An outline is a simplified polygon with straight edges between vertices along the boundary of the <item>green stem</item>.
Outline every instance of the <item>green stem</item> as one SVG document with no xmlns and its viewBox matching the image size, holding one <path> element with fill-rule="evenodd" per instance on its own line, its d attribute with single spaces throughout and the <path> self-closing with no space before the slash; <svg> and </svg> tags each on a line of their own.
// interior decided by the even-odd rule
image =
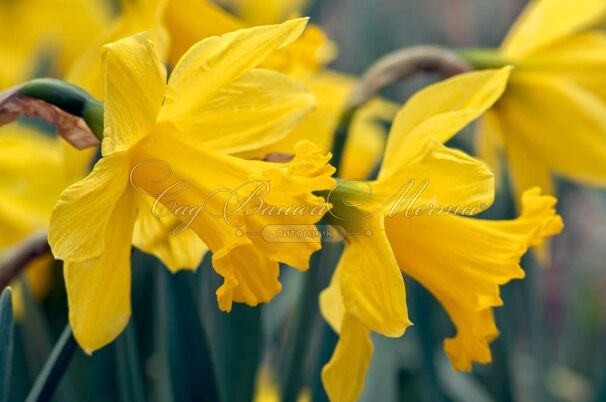
<svg viewBox="0 0 606 402">
<path fill-rule="evenodd" d="M 57 79 L 42 78 L 32 80 L 24 84 L 17 92 L 17 94 L 42 100 L 55 106 L 70 114 L 81 117 L 87 124 L 91 130 L 99 140 L 103 140 L 103 113 L 104 107 L 103 103 L 95 99 L 85 91 L 78 87 Z"/>
<path fill-rule="evenodd" d="M 122 335 L 116 339 L 114 348 L 116 356 L 116 361 L 118 385 L 118 391 L 122 401 L 141 402 L 145 402 L 145 388 L 142 371 L 139 365 L 139 355 L 136 338 L 134 322 L 131 320 L 125 329 Z"/>
<path fill-rule="evenodd" d="M 35 382 L 25 402 L 40 402 L 49 401 L 60 382 L 77 348 L 77 344 L 71 330 L 69 324 L 67 324 L 51 353 L 41 372 Z"/>
<path fill-rule="evenodd" d="M 469 48 L 467 49 L 460 49 L 456 51 L 457 55 L 477 69 L 488 69 L 499 68 L 511 65 L 515 65 L 516 63 L 506 58 L 496 49 L 481 49 Z"/>
<path fill-rule="evenodd" d="M 304 274 L 302 291 L 296 303 L 292 319 L 287 332 L 285 351 L 279 364 L 281 400 L 283 402 L 295 402 L 308 379 L 304 376 L 306 365 L 315 357 L 310 355 L 310 347 L 314 325 L 319 318 L 319 294 L 328 284 L 333 267 L 336 263 L 337 256 L 335 252 L 339 251 L 335 244 L 325 243 L 320 251 L 312 255 L 309 271 Z"/>
<path fill-rule="evenodd" d="M 338 170 L 334 173 L 336 178 L 339 173 L 345 147 L 350 126 L 357 110 L 357 107 L 349 107 L 342 114 L 334 136 L 332 148 L 332 165 Z"/>
</svg>

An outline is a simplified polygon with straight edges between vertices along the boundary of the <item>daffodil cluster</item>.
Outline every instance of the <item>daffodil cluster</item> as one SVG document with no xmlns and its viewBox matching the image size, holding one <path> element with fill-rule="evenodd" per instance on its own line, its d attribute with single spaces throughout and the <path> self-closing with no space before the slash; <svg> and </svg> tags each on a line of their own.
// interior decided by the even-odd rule
<svg viewBox="0 0 606 402">
<path fill-rule="evenodd" d="M 0 45 L 0 59 L 10 60 L 18 69 L 0 65 L 0 85 L 8 88 L 39 75 L 52 75 L 81 88 L 103 102 L 103 130 L 100 149 L 75 150 L 65 141 L 26 121 L 4 126 L 0 130 L 0 249 L 7 249 L 34 231 L 46 229 L 54 258 L 63 261 L 71 330 L 82 349 L 90 354 L 115 340 L 125 328 L 131 316 L 131 254 L 133 246 L 158 258 L 172 272 L 197 269 L 206 253 L 211 253 L 213 270 L 223 279 L 216 291 L 218 309 L 230 313 L 235 302 L 254 306 L 271 301 L 281 290 L 280 265 L 308 271 L 311 255 L 324 246 L 313 230 L 321 220 L 343 231 L 345 245 L 328 287 L 319 295 L 321 314 L 340 338 L 321 376 L 330 400 L 350 402 L 360 398 L 373 352 L 372 333 L 400 338 L 415 319 L 408 314 L 404 277 L 414 278 L 441 303 L 457 332 L 443 344 L 453 368 L 462 372 L 492 361 L 490 344 L 499 334 L 492 309 L 501 305 L 500 286 L 526 275 L 519 262 L 527 251 L 562 231 L 564 225 L 556 210 L 552 173 L 592 186 L 606 185 L 606 99 L 605 95 L 606 37 L 601 29 L 606 15 L 606 2 L 594 0 L 535 0 L 530 3 L 498 51 L 463 50 L 458 54 L 479 70 L 457 75 L 418 91 L 402 107 L 377 97 L 358 107 L 348 128 L 341 166 L 330 165 L 337 127 L 342 123 L 356 78 L 325 67 L 336 57 L 336 48 L 323 31 L 305 18 L 291 18 L 305 2 L 269 2 L 263 6 L 253 0 L 235 0 L 231 14 L 208 0 L 123 0 L 116 16 L 100 1 L 70 0 L 69 13 L 40 1 L 0 3 L 0 30 L 13 30 L 17 41 Z M 495 177 L 501 152 L 506 155 L 520 212 L 516 219 L 491 220 L 479 217 L 495 200 Z M 476 120 L 480 160 L 448 146 L 448 141 Z M 267 241 L 267 229 L 307 233 L 295 241 Z M 58 14 L 40 16 L 40 21 L 61 21 L 32 30 L 19 23 L 48 10 Z M 42 36 L 53 55 L 33 51 Z M 313 266 L 314 270 L 332 272 L 333 266 Z M 31 275 L 33 287 L 43 289 L 43 283 Z"/>
</svg>

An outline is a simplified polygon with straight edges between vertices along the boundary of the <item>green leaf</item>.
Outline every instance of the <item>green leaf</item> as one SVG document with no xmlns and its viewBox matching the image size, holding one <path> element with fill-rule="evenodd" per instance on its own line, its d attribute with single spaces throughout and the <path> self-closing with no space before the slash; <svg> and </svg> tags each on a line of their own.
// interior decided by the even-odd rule
<svg viewBox="0 0 606 402">
<path fill-rule="evenodd" d="M 145 386 L 143 380 L 143 376 L 140 364 L 138 348 L 136 342 L 134 323 L 131 320 L 125 330 L 115 342 L 114 348 L 116 356 L 116 364 L 117 368 L 116 372 L 119 396 L 121 401 L 138 402 L 145 402 Z"/>
<path fill-rule="evenodd" d="M 156 394 L 156 399 L 164 401 L 205 401 L 214 402 L 219 401 L 219 392 L 217 387 L 205 331 L 198 312 L 197 305 L 193 292 L 192 272 L 180 272 L 174 275 L 170 273 L 163 267 L 158 267 L 158 328 L 156 329 L 158 337 L 159 371 L 165 371 L 154 374 L 163 378 L 159 384 Z"/>
<path fill-rule="evenodd" d="M 23 329 L 23 340 L 25 353 L 27 357 L 27 364 L 33 378 L 42 368 L 52 349 L 52 339 L 40 305 L 34 300 L 26 280 L 22 278 L 19 282 L 24 308 L 24 319 L 18 321 Z"/>
<path fill-rule="evenodd" d="M 304 276 L 301 292 L 294 308 L 293 316 L 288 325 L 285 348 L 279 363 L 279 377 L 282 400 L 286 402 L 295 402 L 304 386 L 311 384 L 314 390 L 320 381 L 319 372 L 311 373 L 313 377 L 303 375 L 309 372 L 308 366 L 317 368 L 323 365 L 327 353 L 321 342 L 325 340 L 323 333 L 315 333 L 318 331 L 323 332 L 326 328 L 319 310 L 319 293 L 328 286 L 332 273 L 339 259 L 342 248 L 340 244 L 324 243 L 323 248 L 312 256 L 309 269 Z M 312 342 L 315 338 L 316 342 Z"/>
<path fill-rule="evenodd" d="M 13 323 L 12 300 L 11 292 L 10 288 L 5 288 L 0 297 L 0 402 L 9 402 L 9 395 L 11 379 L 11 374 L 13 347 L 13 340 L 14 328 Z"/>
<path fill-rule="evenodd" d="M 77 348 L 77 345 L 68 323 L 65 328 L 59 339 L 55 345 L 47 361 L 32 388 L 25 402 L 40 402 L 47 401 L 51 399 L 55 390 L 61 381 L 66 370 Z"/>
<path fill-rule="evenodd" d="M 406 284 L 409 291 L 409 308 L 414 318 L 415 330 L 418 331 L 418 338 L 420 342 L 420 350 L 423 356 L 421 370 L 427 394 L 432 401 L 446 401 L 447 399 L 438 378 L 437 369 L 435 362 L 435 351 L 440 349 L 442 342 L 438 336 L 433 319 L 437 314 L 437 303 L 431 294 L 417 282 L 411 280 L 407 280 Z"/>
<path fill-rule="evenodd" d="M 212 346 L 211 351 L 223 402 L 250 402 L 254 396 L 255 384 L 262 353 L 263 335 L 261 320 L 261 305 L 253 308 L 240 304 L 234 304 L 231 313 L 223 313 L 218 309 L 215 292 L 222 282 L 222 278 L 213 271 L 208 257 L 200 269 L 202 318 L 205 323 L 209 341 Z"/>
<path fill-rule="evenodd" d="M 24 350 L 27 357 L 27 365 L 30 371 L 31 378 L 34 378 L 38 372 L 42 369 L 52 349 L 52 338 L 47 320 L 41 306 L 32 294 L 27 280 L 23 278 L 20 281 L 20 286 L 25 313 L 25 318 L 18 323 L 22 326 L 22 338 Z M 76 399 L 73 392 L 73 388 L 67 372 L 65 377 L 56 390 L 56 399 L 65 402 L 72 401 Z"/>
</svg>

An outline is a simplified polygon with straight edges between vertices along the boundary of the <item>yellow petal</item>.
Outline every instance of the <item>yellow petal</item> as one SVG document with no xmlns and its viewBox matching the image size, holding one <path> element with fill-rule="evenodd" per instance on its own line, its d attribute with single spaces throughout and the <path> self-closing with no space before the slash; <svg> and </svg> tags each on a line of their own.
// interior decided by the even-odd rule
<svg viewBox="0 0 606 402">
<path fill-rule="evenodd" d="M 224 278 L 224 282 L 217 292 L 217 298 L 220 310 L 230 312 L 233 302 L 245 303 L 250 306 L 255 306 L 261 303 L 267 303 L 282 289 L 279 280 L 279 264 L 271 260 L 253 246 L 245 244 L 226 251 L 220 251 L 213 254 L 213 266 L 219 275 Z"/>
<path fill-rule="evenodd" d="M 436 207 L 452 208 L 455 213 L 466 215 L 474 215 L 481 212 L 491 205 L 494 199 L 494 174 L 481 162 L 460 151 L 449 148 L 434 140 L 426 141 L 418 156 L 396 171 L 385 177 L 383 168 L 379 178 L 373 189 L 379 198 L 392 200 L 389 206 L 389 213 L 419 214 L 424 214 L 427 208 Z"/>
<path fill-rule="evenodd" d="M 279 25 L 265 26 L 243 29 L 217 37 L 210 37 L 203 40 L 192 47 L 188 51 L 179 61 L 171 75 L 168 85 L 165 102 L 162 111 L 162 119 L 169 121 L 179 121 L 194 113 L 199 112 L 208 101 L 221 89 L 238 79 L 265 60 L 274 50 L 281 48 L 291 43 L 299 37 L 303 31 L 307 22 L 307 18 L 301 18 L 288 21 Z"/>
<path fill-rule="evenodd" d="M 106 91 L 104 121 L 105 127 L 102 148 L 103 155 L 113 152 L 127 150 L 140 140 L 146 136 L 154 125 L 164 97 L 166 78 L 166 70 L 157 58 L 153 45 L 149 40 L 147 35 L 143 33 L 106 45 L 103 49 L 103 61 L 105 68 L 105 81 Z"/>
<path fill-rule="evenodd" d="M 457 329 L 457 336 L 446 343 L 445 347 L 455 368 L 459 370 L 470 370 L 472 362 L 487 363 L 491 360 L 489 343 L 498 334 L 493 319 L 491 308 L 502 304 L 499 294 L 499 286 L 513 279 L 524 277 L 524 271 L 517 265 L 529 246 L 539 244 L 544 238 L 559 233 L 562 228 L 561 218 L 555 214 L 554 205 L 556 201 L 553 197 L 540 195 L 540 190 L 535 188 L 524 195 L 522 215 L 517 219 L 509 221 L 490 221 L 450 215 L 419 216 L 408 219 L 397 217 L 386 219 L 386 229 L 398 262 L 404 273 L 411 276 L 429 290 L 447 310 Z"/>
<path fill-rule="evenodd" d="M 73 83 L 84 89 L 98 99 L 103 99 L 105 95 L 105 90 L 103 72 L 103 66 L 101 59 L 103 45 L 122 39 L 141 32 L 147 32 L 154 45 L 160 59 L 164 60 L 167 54 L 169 42 L 169 38 L 162 19 L 167 0 L 138 0 L 123 2 L 121 15 L 114 19 L 109 26 L 98 34 L 86 52 L 83 52 L 71 67 L 67 75 L 66 81 Z"/>
<path fill-rule="evenodd" d="M 400 337 L 411 323 L 408 318 L 404 282 L 385 232 L 382 215 L 361 222 L 360 227 L 367 231 L 372 231 L 369 236 L 362 234 L 352 234 L 348 235 L 345 249 L 338 265 L 339 278 L 343 300 L 346 312 L 354 316 L 366 327 L 374 331 L 390 337 Z"/>
<path fill-rule="evenodd" d="M 473 363 L 486 364 L 490 363 L 492 359 L 490 348 L 490 343 L 500 335 L 494 317 L 494 311 L 490 308 L 473 310 L 469 311 L 463 308 L 458 307 L 453 303 L 448 311 L 451 318 L 455 324 L 457 329 L 457 333 L 455 337 L 444 340 L 444 349 L 450 358 L 451 364 L 455 370 L 471 372 Z"/>
<path fill-rule="evenodd" d="M 542 48 L 564 38 L 569 35 L 585 30 L 605 20 L 606 16 L 606 3 L 601 0 L 581 0 L 573 2 L 557 0 L 533 0 L 526 8 L 516 22 L 507 36 L 502 46 L 503 53 L 509 57 L 525 57 Z"/>
<path fill-rule="evenodd" d="M 183 115 L 173 123 L 180 132 L 179 136 L 184 141 L 191 142 L 193 146 L 211 147 L 227 153 L 249 152 L 284 138 L 313 107 L 315 103 L 313 95 L 301 84 L 282 74 L 268 70 L 255 69 L 248 72 L 240 78 L 222 88 L 204 103 L 199 105 L 199 109 L 187 115 Z"/>
<path fill-rule="evenodd" d="M 105 251 L 97 258 L 77 262 L 66 260 L 64 266 L 64 272 L 68 297 L 70 326 L 77 341 L 84 351 L 89 354 L 113 341 L 127 325 L 130 315 L 130 298 L 131 276 L 130 262 L 132 230 L 136 211 L 132 197 L 132 192 L 125 192 L 113 209 L 103 211 L 110 217 L 106 232 L 101 234 L 105 241 Z M 95 204 L 86 204 L 90 208 Z"/>
<path fill-rule="evenodd" d="M 540 165 L 569 178 L 590 185 L 606 185 L 606 106 L 601 99 L 569 81 L 533 74 L 518 74 L 514 79 L 507 95 L 499 105 L 498 112 L 505 133 L 505 147 L 509 148 L 508 142 L 514 141 L 512 148 L 523 147 L 528 155 Z M 535 183 L 541 186 L 545 183 Z"/>
<path fill-rule="evenodd" d="M 606 33 L 599 31 L 591 31 L 576 34 L 561 40 L 554 44 L 536 52 L 525 60 L 521 68 L 525 71 L 532 71 L 543 74 L 547 74 L 571 80 L 585 88 L 590 92 L 598 94 L 602 99 L 606 101 L 606 76 L 602 73 L 606 68 Z"/>
<path fill-rule="evenodd" d="M 441 142 L 445 142 L 491 107 L 502 94 L 505 89 L 511 71 L 511 67 L 505 67 L 499 70 L 487 70 L 462 74 L 423 89 L 412 97 L 396 115 L 388 141 L 382 170 L 382 174 L 388 174 L 396 170 L 416 154 L 426 139 L 432 138 Z"/>
<path fill-rule="evenodd" d="M 93 171 L 84 179 L 72 185 L 63 192 L 52 213 L 49 231 L 49 241 L 54 255 L 57 259 L 75 261 L 84 261 L 101 256 L 107 248 L 105 241 L 111 218 L 110 213 L 123 193 L 128 183 L 129 166 L 126 155 L 118 152 L 107 156 L 98 161 Z"/>
<path fill-rule="evenodd" d="M 354 402 L 358 400 L 364 388 L 365 378 L 373 352 L 373 346 L 369 330 L 353 316 L 347 314 L 343 320 L 337 346 L 330 360 L 322 371 L 322 382 L 331 401 L 346 402 Z"/>
<path fill-rule="evenodd" d="M 154 213 L 153 199 L 147 197 L 139 200 L 139 210 L 135 224 L 133 236 L 133 244 L 140 249 L 159 258 L 167 267 L 173 273 L 183 269 L 193 270 L 197 269 L 208 249 L 196 234 L 190 228 L 182 231 L 178 230 L 182 222 L 173 215 L 158 217 Z"/>
</svg>

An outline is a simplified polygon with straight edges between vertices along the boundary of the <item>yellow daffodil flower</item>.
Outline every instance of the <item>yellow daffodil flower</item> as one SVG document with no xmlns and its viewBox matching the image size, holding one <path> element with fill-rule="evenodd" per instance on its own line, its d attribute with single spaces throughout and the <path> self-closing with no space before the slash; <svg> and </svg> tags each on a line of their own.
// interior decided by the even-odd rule
<svg viewBox="0 0 606 402">
<path fill-rule="evenodd" d="M 301 243 L 267 243 L 258 234 L 269 224 L 313 224 L 322 217 L 313 215 L 287 217 L 245 213 L 238 209 L 220 217 L 213 214 L 231 205 L 228 196 L 257 182 L 270 180 L 271 188 L 262 200 L 270 206 L 324 207 L 324 200 L 311 192 L 332 187 L 334 169 L 327 164 L 330 155 L 323 155 L 310 142 L 298 144 L 295 157 L 289 163 L 275 163 L 237 158 L 229 155 L 264 146 L 284 136 L 313 106 L 313 97 L 304 87 L 280 73 L 255 68 L 274 51 L 295 41 L 305 28 L 306 19 L 296 19 L 278 25 L 244 29 L 218 37 L 210 37 L 193 46 L 176 65 L 166 84 L 166 72 L 146 34 L 139 34 L 103 47 L 103 56 L 106 78 L 103 155 L 89 176 L 64 191 L 52 214 L 49 239 L 54 255 L 64 261 L 70 323 L 77 341 L 89 353 L 109 343 L 122 331 L 130 316 L 130 242 L 146 251 L 161 257 L 171 270 L 197 267 L 205 245 L 213 252 L 213 267 L 225 280 L 216 293 L 220 309 L 229 311 L 234 301 L 253 305 L 270 300 L 279 290 L 279 261 L 300 269 L 307 269 L 309 255 L 321 247 L 316 239 Z M 153 214 L 154 203 L 162 204 L 162 214 L 172 212 L 185 230 L 177 236 L 181 239 L 170 244 L 149 240 L 164 236 L 169 223 Z M 174 243 L 189 244 L 198 241 L 198 255 L 182 255 Z M 204 202 L 205 209 L 191 220 L 175 209 L 199 206 Z M 183 191 L 166 194 L 166 188 L 187 183 Z M 171 258 L 162 258 L 171 251 Z"/>
<path fill-rule="evenodd" d="M 50 66 L 51 71 L 63 73 L 88 45 L 90 38 L 95 36 L 102 30 L 110 15 L 106 2 L 99 0 L 23 0 L 21 1 L 4 1 L 0 3 L 0 35 L 3 39 L 0 43 L 0 86 L 4 88 L 20 83 L 32 77 L 38 69 L 42 68 L 46 59 L 58 61 Z"/>
<path fill-rule="evenodd" d="M 272 152 L 294 153 L 294 145 L 299 141 L 305 139 L 313 142 L 323 150 L 330 150 L 335 131 L 350 94 L 356 82 L 354 78 L 335 71 L 320 69 L 335 56 L 334 47 L 318 27 L 309 27 L 301 38 L 289 46 L 273 54 L 262 66 L 271 69 L 284 72 L 302 81 L 314 94 L 317 100 L 316 110 L 308 115 L 286 139 L 242 156 L 251 157 L 259 157 Z M 247 13 L 241 15 L 242 19 L 230 14 L 208 0 L 170 0 L 166 12 L 166 22 L 171 35 L 171 60 L 179 57 L 190 44 L 208 36 L 220 34 L 255 23 L 255 21 L 246 19 Z M 379 121 L 392 119 L 397 108 L 388 102 L 377 99 L 362 107 L 351 126 L 348 145 L 344 155 L 341 173 L 342 177 L 357 179 L 366 178 L 378 162 L 384 148 L 385 132 Z M 245 8 L 250 9 L 266 10 L 268 4 L 250 0 Z M 275 20 L 267 22 L 279 22 L 283 17 L 274 16 Z"/>
<path fill-rule="evenodd" d="M 399 112 L 394 121 L 378 179 L 374 181 L 341 183 L 327 198 L 333 204 L 332 219 L 347 230 L 346 245 L 330 286 L 321 294 L 321 309 L 324 316 L 340 337 L 332 358 L 323 370 L 322 378 L 330 399 L 336 401 L 356 401 L 363 389 L 364 377 L 372 355 L 371 331 L 390 337 L 400 337 L 411 323 L 407 312 L 403 273 L 414 278 L 431 292 L 443 305 L 456 326 L 457 334 L 443 345 L 454 367 L 459 370 L 470 370 L 473 362 L 486 363 L 491 360 L 489 344 L 498 334 L 491 309 L 502 304 L 498 286 L 525 275 L 518 263 L 527 248 L 560 231 L 563 225 L 554 210 L 555 198 L 540 195 L 538 188 L 528 191 L 523 198 L 523 212 L 519 218 L 509 221 L 489 221 L 463 216 L 479 213 L 492 203 L 494 195 L 494 176 L 482 163 L 459 151 L 446 148 L 443 143 L 490 108 L 504 91 L 510 72 L 509 67 L 498 70 L 489 70 L 464 74 L 429 87 L 416 94 Z"/>
<path fill-rule="evenodd" d="M 553 193 L 552 173 L 587 185 L 606 186 L 606 81 L 606 34 L 600 26 L 606 19 L 606 2 L 599 0 L 585 0 L 570 2 L 555 0 L 533 0 L 527 7 L 509 33 L 498 52 L 469 52 L 470 60 L 480 65 L 505 63 L 515 65 L 509 85 L 503 97 L 487 114 L 483 120 L 478 135 L 478 151 L 494 167 L 498 166 L 499 151 L 504 149 L 512 176 L 515 191 L 518 197 L 527 189 L 539 185 L 545 192 Z"/>
</svg>

